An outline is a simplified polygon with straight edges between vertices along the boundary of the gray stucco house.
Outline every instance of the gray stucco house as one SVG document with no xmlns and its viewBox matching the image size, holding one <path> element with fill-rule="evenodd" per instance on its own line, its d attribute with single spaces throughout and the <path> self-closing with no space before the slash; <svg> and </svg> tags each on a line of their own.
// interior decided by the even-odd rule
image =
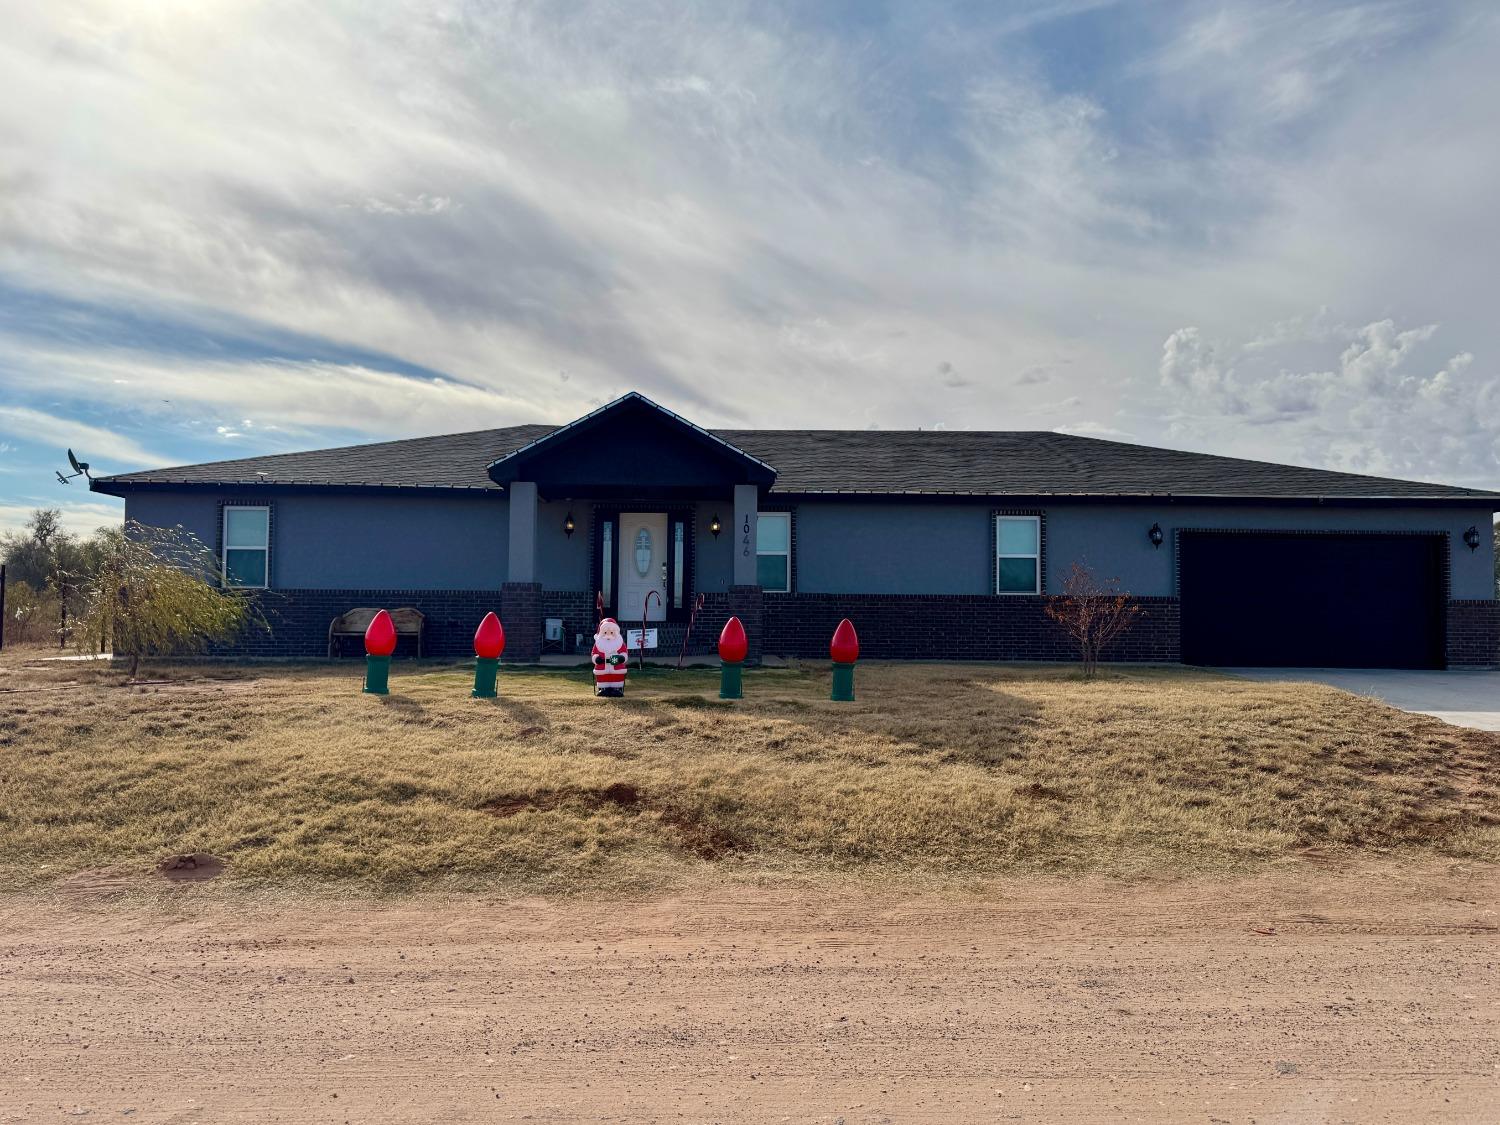
<svg viewBox="0 0 1500 1125">
<path fill-rule="evenodd" d="M 230 584 L 259 588 L 271 631 L 245 635 L 241 646 L 254 656 L 323 657 L 331 618 L 357 605 L 416 606 L 427 615 L 427 653 L 464 656 L 483 612 L 498 609 L 508 635 L 507 659 L 526 661 L 594 630 L 596 597 L 626 625 L 649 618 L 665 652 L 676 653 L 699 594 L 691 652 L 709 652 L 727 615 L 739 614 L 751 637 L 752 655 L 823 656 L 838 619 L 854 619 L 867 657 L 997 660 L 1071 658 L 1071 652 L 1043 609 L 1076 559 L 1137 597 L 1146 611 L 1111 659 L 1215 664 L 1428 667 L 1495 665 L 1500 659 L 1500 604 L 1494 599 L 1491 524 L 1500 494 L 1160 449 L 1048 432 L 705 430 L 633 392 L 565 426 L 532 425 L 123 474 L 94 480 L 93 490 L 125 498 L 128 520 L 187 528 L 218 551 Z"/>
</svg>

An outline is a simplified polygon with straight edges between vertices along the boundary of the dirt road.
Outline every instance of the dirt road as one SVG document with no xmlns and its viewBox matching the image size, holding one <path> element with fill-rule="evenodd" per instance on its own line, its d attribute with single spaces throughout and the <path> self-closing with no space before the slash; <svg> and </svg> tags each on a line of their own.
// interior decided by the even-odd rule
<svg viewBox="0 0 1500 1125">
<path fill-rule="evenodd" d="M 971 1121 L 1400 1122 L 1500 1120 L 1500 876 L 1492 869 L 1391 867 L 1338 873 L 1299 863 L 1245 881 L 1152 887 L 1020 882 L 996 886 L 982 900 L 720 887 L 665 900 L 607 904 L 474 900 L 246 905 L 199 887 L 165 908 L 102 901 L 86 879 L 53 899 L 0 899 L 0 1121 L 166 1122 L 769 1121 Z"/>
</svg>

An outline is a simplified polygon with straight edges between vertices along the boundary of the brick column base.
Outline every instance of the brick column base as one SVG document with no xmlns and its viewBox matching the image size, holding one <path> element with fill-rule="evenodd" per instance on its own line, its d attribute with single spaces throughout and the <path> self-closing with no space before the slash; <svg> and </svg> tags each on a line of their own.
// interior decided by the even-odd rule
<svg viewBox="0 0 1500 1125">
<path fill-rule="evenodd" d="M 732 585 L 728 591 L 728 615 L 739 617 L 747 635 L 748 647 L 746 662 L 753 665 L 759 664 L 762 656 L 764 633 L 764 598 L 762 588 L 757 585 Z"/>
<path fill-rule="evenodd" d="M 506 646 L 503 658 L 507 663 L 536 663 L 540 659 L 543 634 L 542 605 L 542 587 L 540 583 L 518 583 L 502 583 L 500 616 L 506 635 Z"/>
<path fill-rule="evenodd" d="M 1465 667 L 1488 668 L 1500 667 L 1500 601 L 1492 600 L 1451 600 L 1447 606 L 1446 639 L 1446 659 L 1449 667 Z"/>
</svg>

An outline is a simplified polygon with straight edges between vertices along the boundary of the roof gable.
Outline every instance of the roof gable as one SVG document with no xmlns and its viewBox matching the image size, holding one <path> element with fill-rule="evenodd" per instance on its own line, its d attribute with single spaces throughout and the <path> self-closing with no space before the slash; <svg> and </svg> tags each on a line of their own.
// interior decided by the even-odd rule
<svg viewBox="0 0 1500 1125">
<path fill-rule="evenodd" d="M 683 495 L 698 495 L 742 483 L 769 489 L 777 477 L 776 470 L 769 464 L 633 391 L 495 460 L 487 469 L 491 480 L 500 485 L 522 480 L 535 482 L 543 495 L 669 495 L 681 490 Z"/>
</svg>

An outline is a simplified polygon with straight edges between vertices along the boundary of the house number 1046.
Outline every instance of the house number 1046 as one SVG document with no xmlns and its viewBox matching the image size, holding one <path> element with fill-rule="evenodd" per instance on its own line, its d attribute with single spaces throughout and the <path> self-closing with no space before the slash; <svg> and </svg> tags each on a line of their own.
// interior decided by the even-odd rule
<svg viewBox="0 0 1500 1125">
<path fill-rule="evenodd" d="M 742 554 L 745 558 L 751 556 L 751 523 L 747 514 L 745 518 L 742 531 L 743 535 L 742 541 L 743 545 Z"/>
</svg>

